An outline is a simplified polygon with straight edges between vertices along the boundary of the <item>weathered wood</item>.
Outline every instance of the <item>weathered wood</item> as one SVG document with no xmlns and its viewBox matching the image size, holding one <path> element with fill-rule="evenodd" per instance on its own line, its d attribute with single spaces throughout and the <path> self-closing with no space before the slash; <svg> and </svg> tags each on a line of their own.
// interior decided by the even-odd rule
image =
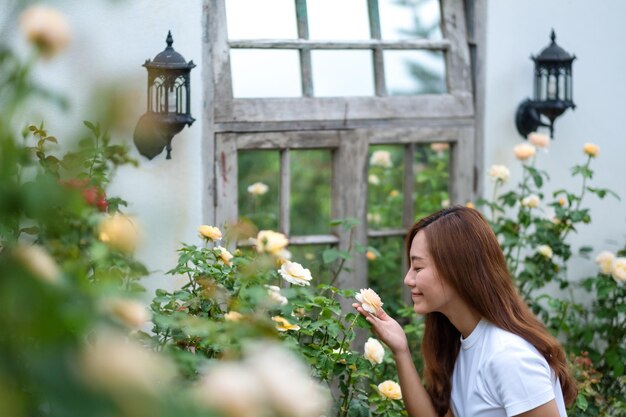
<svg viewBox="0 0 626 417">
<path fill-rule="evenodd" d="M 415 174 L 414 169 L 414 161 L 416 146 L 415 142 L 405 145 L 404 166 L 403 193 L 403 202 L 402 223 L 403 227 L 409 227 L 413 224 L 414 210 L 414 206 L 413 202 Z"/>
<path fill-rule="evenodd" d="M 335 245 L 339 242 L 339 238 L 334 235 L 309 235 L 305 236 L 288 236 L 289 246 L 317 245 Z M 248 240 L 244 240 L 237 242 L 237 247 L 249 247 L 254 245 Z"/>
<path fill-rule="evenodd" d="M 464 92 L 456 94 L 409 96 L 376 97 L 296 98 L 273 98 L 261 99 L 243 98 L 222 102 L 215 110 L 215 117 L 217 123 L 242 121 L 251 122 L 262 122 L 313 120 L 341 120 L 345 121 L 359 119 L 380 120 L 402 118 L 473 117 L 473 98 L 470 92 Z"/>
<path fill-rule="evenodd" d="M 296 149 L 316 149 L 333 148 L 339 146 L 340 138 L 338 132 L 330 131 L 291 131 L 289 132 L 264 132 L 238 133 L 226 133 L 221 135 L 231 138 L 236 141 L 238 149 L 285 149 L 289 148 Z"/>
<path fill-rule="evenodd" d="M 312 97 L 314 92 L 313 83 L 312 70 L 311 53 L 310 49 L 302 49 L 299 51 L 300 57 L 301 83 L 302 87 L 302 93 L 304 97 Z M 306 0 L 295 0 L 295 4 L 297 24 L 298 36 L 301 39 L 309 39 L 308 18 Z"/>
<path fill-rule="evenodd" d="M 459 129 L 459 136 L 457 141 L 451 145 L 450 160 L 450 177 L 454 179 L 449 183 L 450 191 L 450 199 L 452 204 L 465 204 L 469 201 L 473 201 L 475 197 L 473 190 L 474 164 L 474 127 L 468 127 Z"/>
<path fill-rule="evenodd" d="M 486 60 L 486 40 L 487 0 L 466 0 L 466 3 L 472 6 L 470 15 L 467 17 L 472 23 L 472 28 L 469 41 L 471 50 L 471 65 L 473 76 L 473 90 L 475 109 L 474 168 L 473 191 L 475 196 L 483 195 L 483 183 L 482 179 L 484 175 L 484 150 L 485 100 L 486 70 L 485 66 Z"/>
<path fill-rule="evenodd" d="M 331 40 L 286 39 L 230 39 L 227 44 L 233 49 L 294 49 L 337 50 L 349 50 L 356 49 L 363 50 L 379 48 L 386 50 L 433 50 L 446 51 L 451 47 L 451 43 L 447 40 L 428 40 L 424 39 L 402 40 L 379 40 L 375 39 L 365 40 L 351 40 L 347 41 Z"/>
<path fill-rule="evenodd" d="M 385 76 L 385 71 L 383 51 L 381 47 L 373 48 L 372 54 L 374 73 L 375 96 L 386 96 L 387 92 Z M 381 40 L 380 13 L 379 14 L 378 0 L 368 0 L 368 10 L 370 34 L 372 39 Z"/>
<path fill-rule="evenodd" d="M 441 8 L 442 12 L 441 23 L 441 27 L 444 38 L 450 42 L 450 47 L 445 55 L 447 87 L 448 92 L 454 94 L 458 92 L 471 92 L 471 74 L 470 61 L 467 40 L 466 24 L 464 14 L 464 6 L 462 0 L 441 0 Z"/>
<path fill-rule="evenodd" d="M 220 135 L 216 135 L 215 147 L 216 155 L 215 166 L 216 176 L 215 181 L 216 185 L 215 190 L 216 191 L 217 203 L 215 208 L 216 218 L 215 224 L 222 229 L 236 222 L 238 218 L 238 191 L 237 187 L 238 175 L 238 166 L 236 142 L 227 137 Z"/>
<path fill-rule="evenodd" d="M 290 235 L 290 190 L 291 186 L 290 161 L 290 153 L 289 149 L 282 149 L 280 152 L 280 174 L 279 221 L 279 230 L 286 235 Z"/>
<path fill-rule="evenodd" d="M 213 66 L 213 78 L 204 82 L 213 82 L 214 96 L 216 102 L 221 102 L 233 99 L 232 81 L 230 61 L 230 52 L 228 44 L 228 36 L 225 4 L 223 0 L 208 0 L 208 19 L 206 31 L 206 35 L 209 40 L 209 55 L 211 59 L 205 64 Z"/>
<path fill-rule="evenodd" d="M 401 229 L 381 229 L 379 230 L 371 229 L 367 232 L 369 237 L 378 238 L 385 237 L 404 236 L 407 232 L 408 229 L 404 228 L 399 228 Z"/>
</svg>

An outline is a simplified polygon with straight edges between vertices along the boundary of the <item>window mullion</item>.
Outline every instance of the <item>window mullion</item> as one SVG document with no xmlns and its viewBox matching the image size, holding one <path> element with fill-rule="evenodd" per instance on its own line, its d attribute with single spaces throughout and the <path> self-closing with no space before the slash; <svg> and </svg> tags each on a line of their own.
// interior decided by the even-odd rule
<svg viewBox="0 0 626 417">
<path fill-rule="evenodd" d="M 385 80 L 383 50 L 381 46 L 377 46 L 372 50 L 374 74 L 375 92 L 376 96 L 386 96 L 387 94 Z M 368 11 L 369 17 L 370 35 L 372 39 L 382 40 L 380 22 L 380 17 L 378 4 L 378 0 L 368 0 Z"/>
<path fill-rule="evenodd" d="M 302 93 L 304 97 L 313 97 L 312 65 L 311 60 L 311 50 L 308 48 L 301 48 L 299 52 L 300 54 L 301 77 Z M 308 18 L 306 0 L 295 0 L 298 36 L 301 39 L 309 39 Z"/>
</svg>

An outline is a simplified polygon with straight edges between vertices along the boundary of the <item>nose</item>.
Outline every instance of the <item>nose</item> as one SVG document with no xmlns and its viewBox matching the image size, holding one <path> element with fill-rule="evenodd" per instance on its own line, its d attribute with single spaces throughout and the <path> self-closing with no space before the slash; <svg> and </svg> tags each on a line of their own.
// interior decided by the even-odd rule
<svg viewBox="0 0 626 417">
<path fill-rule="evenodd" d="M 411 269 L 409 269 L 406 274 L 404 278 L 404 285 L 405 285 L 410 288 L 413 288 L 415 284 L 415 282 L 414 275 L 415 275 Z"/>
</svg>

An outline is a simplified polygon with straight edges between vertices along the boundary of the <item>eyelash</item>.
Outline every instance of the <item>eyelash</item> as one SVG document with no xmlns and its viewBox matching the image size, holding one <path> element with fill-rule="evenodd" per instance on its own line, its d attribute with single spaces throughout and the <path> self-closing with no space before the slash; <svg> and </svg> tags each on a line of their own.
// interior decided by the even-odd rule
<svg viewBox="0 0 626 417">
<path fill-rule="evenodd" d="M 414 272 L 415 271 L 416 273 L 422 270 L 422 268 L 418 268 L 414 267 L 412 268 Z"/>
</svg>

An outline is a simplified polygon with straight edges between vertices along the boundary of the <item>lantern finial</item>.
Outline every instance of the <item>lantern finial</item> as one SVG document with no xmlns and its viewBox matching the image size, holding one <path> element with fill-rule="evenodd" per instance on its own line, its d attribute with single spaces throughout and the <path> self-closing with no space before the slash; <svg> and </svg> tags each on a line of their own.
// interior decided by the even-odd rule
<svg viewBox="0 0 626 417">
<path fill-rule="evenodd" d="M 167 46 L 168 44 L 167 48 L 172 48 L 173 41 L 173 37 L 172 36 L 171 31 L 168 31 L 168 35 L 166 40 Z"/>
<path fill-rule="evenodd" d="M 556 37 L 554 29 L 551 30 L 550 40 L 551 38 L 551 43 L 554 44 L 555 42 Z"/>
</svg>

